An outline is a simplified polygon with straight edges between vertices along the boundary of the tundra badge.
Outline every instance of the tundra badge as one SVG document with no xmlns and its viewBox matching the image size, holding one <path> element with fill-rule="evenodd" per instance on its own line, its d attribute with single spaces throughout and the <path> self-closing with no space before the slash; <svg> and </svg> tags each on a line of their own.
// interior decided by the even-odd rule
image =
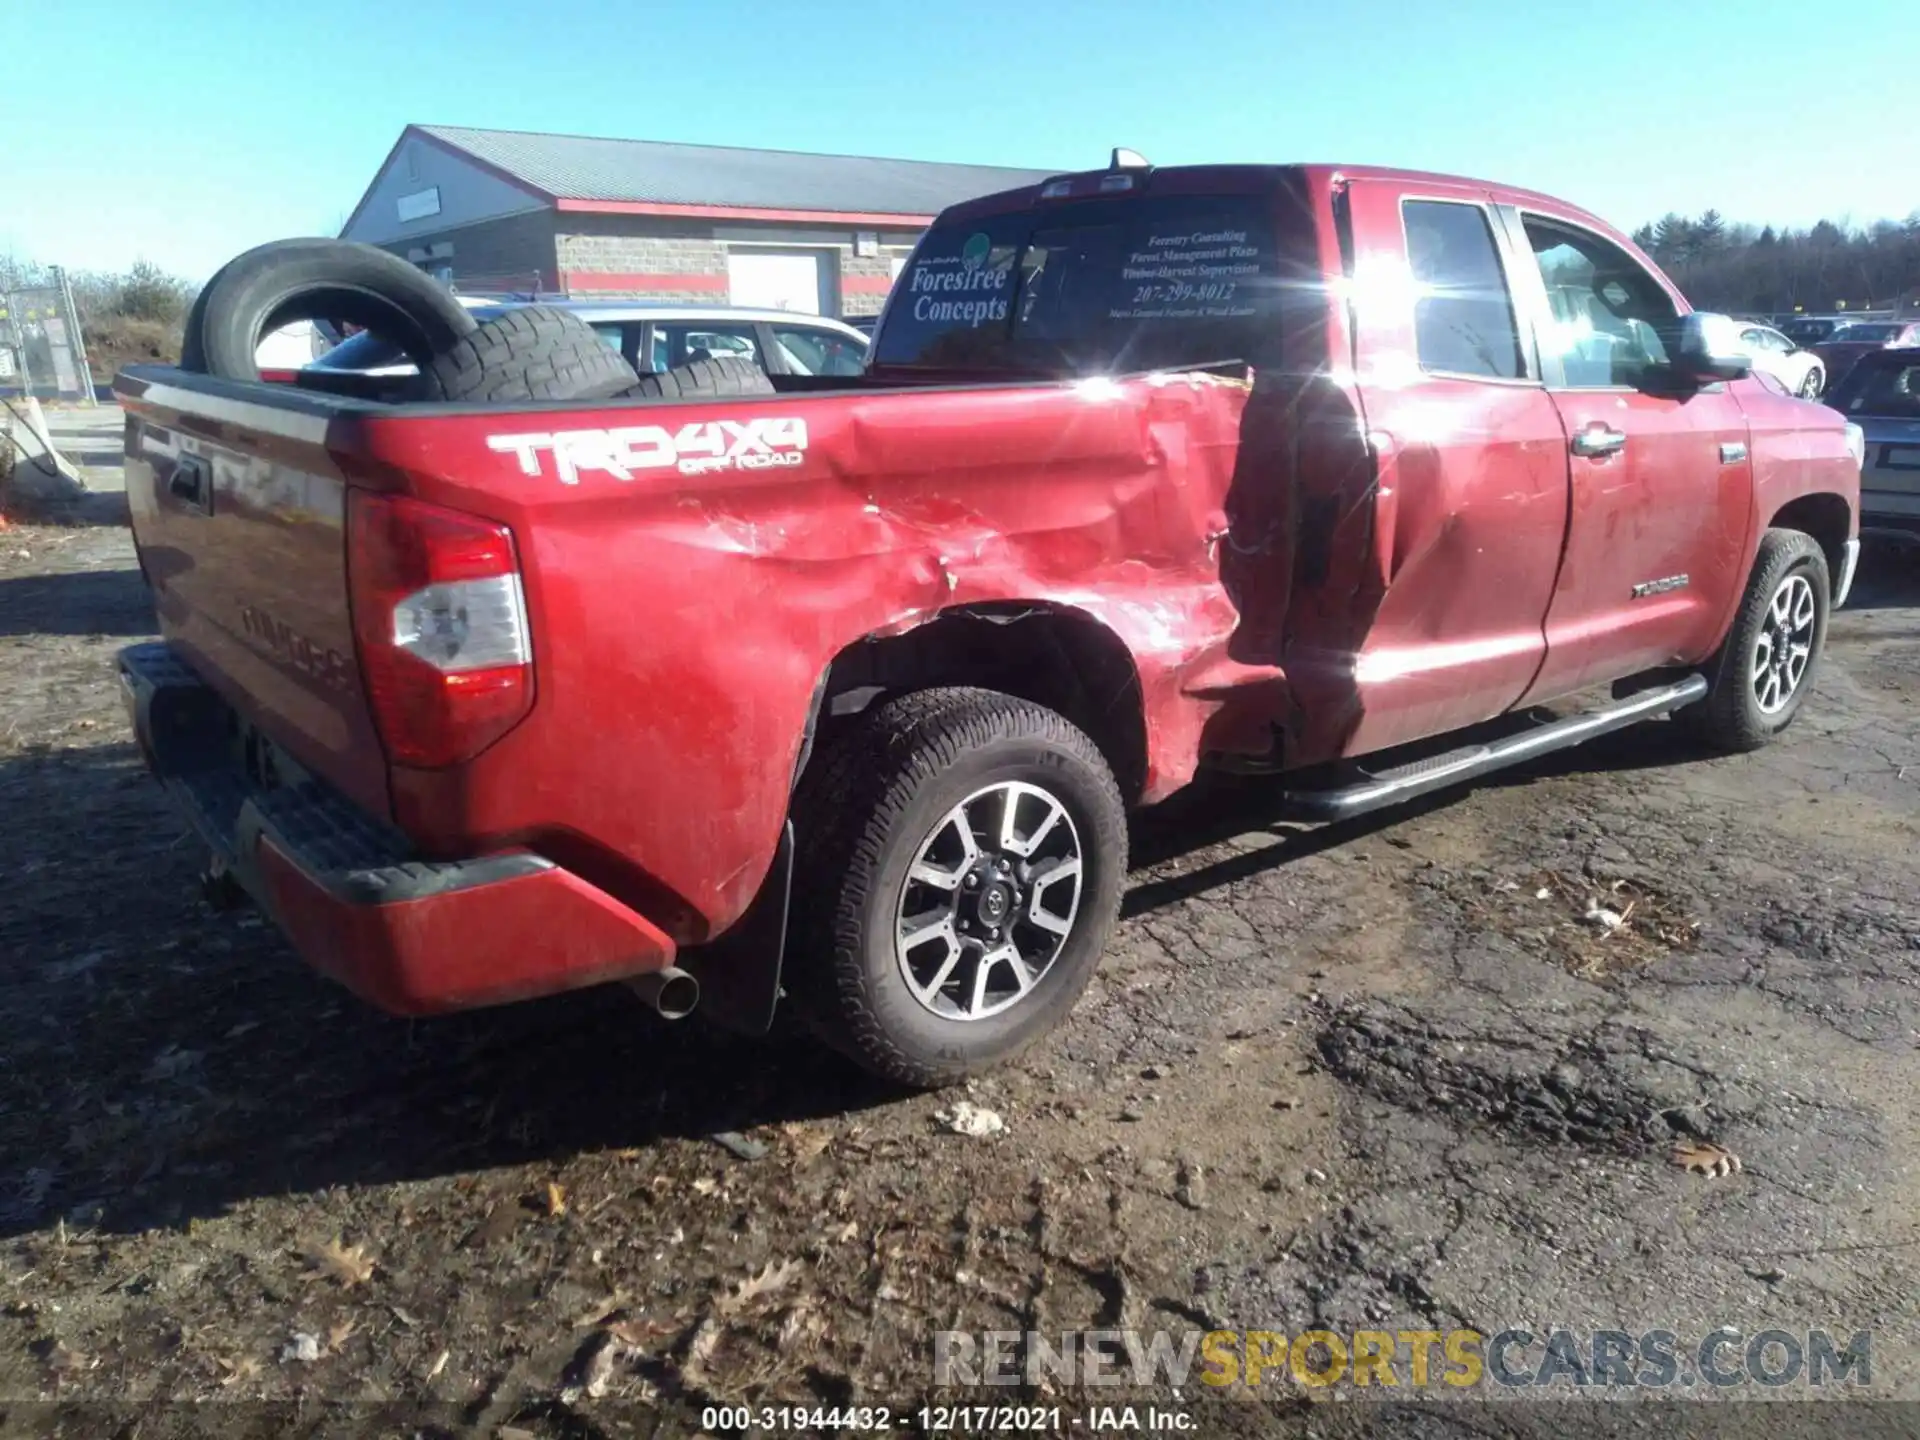
<svg viewBox="0 0 1920 1440">
<path fill-rule="evenodd" d="M 1690 583 L 1690 577 L 1686 573 L 1659 579 L 1642 582 L 1632 587 L 1632 598 L 1642 598 L 1665 593 L 1687 587 Z"/>
</svg>

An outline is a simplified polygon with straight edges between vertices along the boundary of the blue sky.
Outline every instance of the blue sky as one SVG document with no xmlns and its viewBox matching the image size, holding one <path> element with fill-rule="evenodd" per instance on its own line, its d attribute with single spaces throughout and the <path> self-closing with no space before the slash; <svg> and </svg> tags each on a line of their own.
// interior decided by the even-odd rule
<svg viewBox="0 0 1920 1440">
<path fill-rule="evenodd" d="M 272 238 L 335 231 L 408 121 L 1060 168 L 1091 168 L 1122 143 L 1163 164 L 1220 160 L 1379 163 L 1480 175 L 1557 194 L 1629 227 L 1666 211 L 1717 208 L 1730 219 L 1804 225 L 1824 216 L 1866 222 L 1920 208 L 1920 153 L 1898 79 L 1920 33 L 1912 1 L 1614 0 L 1573 5 L 1517 0 L 1346 0 L 1309 6 L 1290 0 L 1028 0 L 1025 4 L 769 0 L 82 0 L 34 7 L 31 62 L 16 41 L 0 97 L 0 252 L 81 269 L 122 267 L 140 256 L 197 279 L 241 249 Z"/>
</svg>

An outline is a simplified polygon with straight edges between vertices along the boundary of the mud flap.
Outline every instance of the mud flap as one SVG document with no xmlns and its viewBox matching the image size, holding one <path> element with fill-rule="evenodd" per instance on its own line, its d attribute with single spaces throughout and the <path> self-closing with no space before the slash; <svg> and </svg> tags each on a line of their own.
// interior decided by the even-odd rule
<svg viewBox="0 0 1920 1440">
<path fill-rule="evenodd" d="M 774 860 L 756 898 L 739 921 L 716 940 L 683 952 L 678 963 L 696 977 L 700 986 L 699 1014 L 721 1028 L 745 1035 L 760 1036 L 770 1031 L 777 1005 L 787 931 L 795 833 L 790 819 L 783 828 Z"/>
</svg>

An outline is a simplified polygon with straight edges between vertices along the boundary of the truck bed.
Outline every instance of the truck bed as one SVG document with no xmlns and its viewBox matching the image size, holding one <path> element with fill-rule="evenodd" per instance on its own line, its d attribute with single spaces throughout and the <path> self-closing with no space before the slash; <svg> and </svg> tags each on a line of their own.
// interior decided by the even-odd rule
<svg viewBox="0 0 1920 1440">
<path fill-rule="evenodd" d="M 525 845 L 640 903 L 682 939 L 721 929 L 745 909 L 772 856 L 819 683 L 839 653 L 961 605 L 1052 603 L 1105 624 L 1136 656 L 1160 751 L 1199 756 L 1201 726 L 1218 702 L 1188 697 L 1186 680 L 1222 660 L 1235 620 L 1214 551 L 1235 466 L 1247 381 L 1204 371 L 1080 382 L 785 387 L 787 393 L 699 404 L 610 402 L 562 408 L 393 405 L 137 366 L 116 387 L 128 411 L 128 485 L 135 532 L 167 642 L 257 732 L 299 767 L 409 835 L 425 857 L 454 859 Z M 443 770 L 396 764 L 383 751 L 355 650 L 345 512 L 354 493 L 409 497 L 503 525 L 517 544 L 538 691 L 528 718 L 471 762 Z M 1192 764 L 1146 777 L 1152 794 L 1184 784 Z"/>
</svg>

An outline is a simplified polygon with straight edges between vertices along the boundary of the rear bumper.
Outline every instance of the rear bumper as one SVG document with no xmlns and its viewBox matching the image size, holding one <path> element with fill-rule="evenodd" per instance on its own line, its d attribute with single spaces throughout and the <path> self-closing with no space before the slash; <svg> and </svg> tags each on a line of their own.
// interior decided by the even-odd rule
<svg viewBox="0 0 1920 1440">
<path fill-rule="evenodd" d="M 250 778 L 236 753 L 230 707 L 163 644 L 145 644 L 120 652 L 120 679 L 134 734 L 150 769 L 165 785 L 223 866 L 275 921 L 307 962 L 383 1009 L 399 1014 L 426 1014 L 517 1000 L 654 971 L 674 963 L 675 942 L 637 912 L 541 857 L 522 850 L 455 862 L 421 862 L 401 834 L 314 781 L 263 789 Z"/>
</svg>

